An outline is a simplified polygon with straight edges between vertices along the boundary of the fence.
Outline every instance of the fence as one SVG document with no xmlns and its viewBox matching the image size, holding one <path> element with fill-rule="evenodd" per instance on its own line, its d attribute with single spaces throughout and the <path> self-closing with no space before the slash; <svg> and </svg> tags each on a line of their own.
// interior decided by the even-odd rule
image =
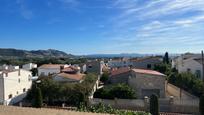
<svg viewBox="0 0 204 115">
<path fill-rule="evenodd" d="M 159 99 L 159 104 L 161 113 L 162 112 L 180 113 L 186 113 L 195 114 L 199 112 L 199 100 L 195 99 L 190 100 L 182 99 L 184 100 L 178 99 L 164 98 L 166 99 Z M 134 100 L 124 99 L 117 99 L 113 100 L 101 99 L 93 98 L 95 99 L 91 99 L 90 102 L 91 105 L 95 105 L 99 103 L 103 103 L 106 106 L 110 105 L 111 106 L 114 108 L 119 109 L 124 109 L 138 111 L 148 111 L 149 109 L 149 99 L 138 99 Z"/>
</svg>

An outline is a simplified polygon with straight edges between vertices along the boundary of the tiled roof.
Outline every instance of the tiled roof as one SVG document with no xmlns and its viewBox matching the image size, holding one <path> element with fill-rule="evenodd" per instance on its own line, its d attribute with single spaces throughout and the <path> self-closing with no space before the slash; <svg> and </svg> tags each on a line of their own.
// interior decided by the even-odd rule
<svg viewBox="0 0 204 115">
<path fill-rule="evenodd" d="M 125 67 L 117 69 L 111 71 L 111 76 L 119 75 L 120 74 L 125 73 L 130 71 L 130 68 L 128 67 Z"/>
<path fill-rule="evenodd" d="M 153 70 L 139 69 L 133 69 L 131 70 L 137 73 L 146 74 L 154 75 L 163 76 L 167 76 L 159 72 Z"/>
<path fill-rule="evenodd" d="M 82 80 L 85 75 L 86 74 L 71 74 L 65 73 L 61 73 L 56 76 L 72 79 L 75 80 Z"/>
<path fill-rule="evenodd" d="M 43 65 L 38 68 L 42 69 L 46 69 L 49 68 L 47 69 L 52 68 L 60 68 L 60 67 L 65 65 L 62 64 L 45 64 Z"/>
<path fill-rule="evenodd" d="M 69 72 L 67 73 L 72 72 L 76 72 L 80 70 L 76 67 L 70 66 L 71 67 L 67 67 L 62 70 L 62 72 Z"/>
</svg>

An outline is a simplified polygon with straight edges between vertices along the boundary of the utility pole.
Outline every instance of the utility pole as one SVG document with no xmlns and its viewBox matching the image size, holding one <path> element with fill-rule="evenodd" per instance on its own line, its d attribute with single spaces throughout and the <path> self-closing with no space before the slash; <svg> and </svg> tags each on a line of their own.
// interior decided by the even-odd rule
<svg viewBox="0 0 204 115">
<path fill-rule="evenodd" d="M 201 55 L 202 53 L 202 60 L 201 58 L 202 62 L 202 75 L 203 73 L 202 77 L 203 79 L 202 79 L 204 83 L 204 54 L 202 50 Z"/>
</svg>

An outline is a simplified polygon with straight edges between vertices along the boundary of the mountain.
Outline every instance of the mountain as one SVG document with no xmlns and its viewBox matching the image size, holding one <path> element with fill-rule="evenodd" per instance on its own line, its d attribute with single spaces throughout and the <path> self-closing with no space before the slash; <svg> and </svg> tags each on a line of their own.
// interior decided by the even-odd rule
<svg viewBox="0 0 204 115">
<path fill-rule="evenodd" d="M 54 50 L 55 49 L 41 50 L 35 50 L 29 51 L 25 50 L 13 49 L 8 49 L 0 48 L 0 57 L 16 57 L 18 58 L 29 57 L 33 58 L 31 57 L 38 57 L 42 58 L 47 57 L 54 57 L 58 58 L 61 57 L 68 58 L 72 58 L 76 56 L 69 54 L 68 54 L 62 51 Z"/>
</svg>

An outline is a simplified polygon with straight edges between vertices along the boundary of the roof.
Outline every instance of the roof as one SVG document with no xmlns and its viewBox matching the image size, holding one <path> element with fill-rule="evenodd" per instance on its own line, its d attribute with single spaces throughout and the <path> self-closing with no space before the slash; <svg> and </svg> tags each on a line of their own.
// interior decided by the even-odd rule
<svg viewBox="0 0 204 115">
<path fill-rule="evenodd" d="M 53 68 L 60 68 L 60 67 L 65 65 L 62 64 L 45 64 L 39 67 L 40 69 Z"/>
<path fill-rule="evenodd" d="M 65 73 L 61 73 L 57 75 L 57 76 L 70 79 L 77 80 L 82 80 L 82 78 L 86 75 L 84 74 L 71 74 Z"/>
<path fill-rule="evenodd" d="M 72 66 L 70 66 L 65 68 L 61 71 L 64 72 L 65 72 L 69 73 L 70 71 L 70 73 L 79 71 L 79 68 Z"/>
<path fill-rule="evenodd" d="M 202 64 L 202 58 L 196 58 L 198 59 L 193 59 L 196 61 L 201 64 Z"/>
<path fill-rule="evenodd" d="M 137 73 L 146 74 L 152 75 L 163 76 L 167 76 L 157 71 L 152 70 L 140 69 L 133 69 L 131 70 Z"/>
<path fill-rule="evenodd" d="M 130 68 L 128 67 L 124 67 L 114 70 L 111 71 L 111 76 L 113 76 L 125 73 L 130 71 Z"/>
<path fill-rule="evenodd" d="M 144 57 L 146 58 L 141 58 L 131 59 L 132 62 L 137 62 L 149 60 L 155 60 L 162 61 L 160 59 L 162 58 L 160 57 Z"/>
</svg>

